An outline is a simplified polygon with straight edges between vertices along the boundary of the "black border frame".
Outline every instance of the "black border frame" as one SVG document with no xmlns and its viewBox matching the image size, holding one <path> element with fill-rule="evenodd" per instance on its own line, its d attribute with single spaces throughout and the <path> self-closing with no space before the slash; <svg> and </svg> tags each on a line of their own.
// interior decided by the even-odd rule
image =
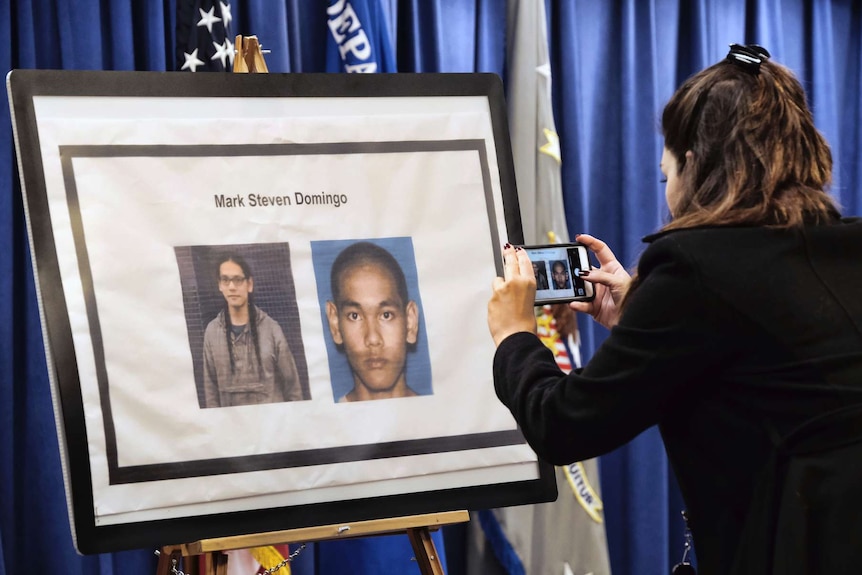
<svg viewBox="0 0 862 575">
<path fill-rule="evenodd" d="M 346 142 L 334 143 L 299 143 L 207 145 L 60 145 L 59 150 L 80 276 L 85 287 L 84 296 L 93 348 L 106 444 L 109 481 L 111 485 L 204 476 L 377 459 L 391 457 L 469 450 L 524 443 L 522 435 L 516 430 L 478 433 L 453 437 L 429 437 L 417 440 L 406 440 L 318 449 L 130 466 L 120 466 L 104 350 L 98 311 L 78 198 L 73 162 L 74 158 L 133 157 L 209 157 L 272 156 L 363 153 L 390 154 L 410 152 L 467 151 L 476 152 L 483 175 L 485 197 L 492 237 L 498 236 L 485 140 L 463 139 L 459 140 Z"/>
<path fill-rule="evenodd" d="M 83 407 L 73 342 L 51 224 L 33 100 L 34 96 L 241 97 L 247 98 L 484 96 L 488 97 L 508 240 L 519 245 L 523 239 L 502 83 L 496 74 L 196 74 L 172 72 L 116 72 L 13 70 L 7 78 L 19 166 L 31 240 L 33 267 L 37 275 L 46 347 L 52 361 L 47 363 L 61 413 L 56 414 L 68 465 L 67 489 L 76 548 L 85 554 L 187 542 L 207 538 L 461 509 L 482 509 L 555 500 L 557 492 L 553 466 L 538 460 L 538 479 L 256 510 L 188 516 L 172 519 L 97 526 L 95 522 L 91 474 Z M 497 273 L 502 275 L 501 247 L 494 245 Z M 85 293 L 93 288 L 84 283 Z"/>
</svg>

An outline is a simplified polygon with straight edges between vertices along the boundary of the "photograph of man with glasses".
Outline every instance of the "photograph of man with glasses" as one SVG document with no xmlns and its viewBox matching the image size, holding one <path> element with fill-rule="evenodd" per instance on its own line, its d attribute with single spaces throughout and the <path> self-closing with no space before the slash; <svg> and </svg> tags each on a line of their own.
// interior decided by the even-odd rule
<svg viewBox="0 0 862 575">
<path fill-rule="evenodd" d="M 304 400 L 295 360 L 281 327 L 274 319 L 253 303 L 254 279 L 249 263 L 240 254 L 228 253 L 216 259 L 214 269 L 218 288 L 224 298 L 224 307 L 206 327 L 203 348 L 203 380 L 205 407 L 222 407 Z"/>
</svg>

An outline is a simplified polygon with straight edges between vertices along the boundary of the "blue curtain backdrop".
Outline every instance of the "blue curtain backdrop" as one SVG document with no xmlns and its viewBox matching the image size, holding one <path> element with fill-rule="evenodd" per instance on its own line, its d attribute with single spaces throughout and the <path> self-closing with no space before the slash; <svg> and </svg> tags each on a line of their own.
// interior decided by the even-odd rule
<svg viewBox="0 0 862 575">
<path fill-rule="evenodd" d="M 565 204 L 571 234 L 586 231 L 606 239 L 624 263 L 633 265 L 642 249 L 640 238 L 660 226 L 666 216 L 658 166 L 662 144 L 657 128 L 661 107 L 684 77 L 724 56 L 729 42 L 756 42 L 768 47 L 775 59 L 791 67 L 804 81 L 818 125 L 832 145 L 836 168 L 833 191 L 847 214 L 859 214 L 862 200 L 862 169 L 859 162 L 862 77 L 862 4 L 859 0 L 548 0 L 555 115 L 562 146 Z M 73 575 L 154 574 L 152 549 L 85 557 L 75 555 L 70 536 L 33 279 L 15 162 L 6 91 L 0 109 L 0 291 L 0 334 L 0 575 L 45 571 Z M 175 0 L 0 0 L 0 68 L 174 70 Z M 682 506 L 656 430 L 649 430 L 627 445 L 602 458 L 602 483 L 612 568 L 615 575 L 666 575 L 682 553 Z M 379 0 L 392 37 L 398 71 L 495 72 L 505 77 L 505 0 Z M 264 45 L 269 72 L 314 72 L 326 70 L 326 3 L 316 0 L 233 0 L 233 33 L 256 34 Z M 607 334 L 581 317 L 586 358 Z M 449 546 L 449 575 L 462 573 L 457 557 Z"/>
</svg>

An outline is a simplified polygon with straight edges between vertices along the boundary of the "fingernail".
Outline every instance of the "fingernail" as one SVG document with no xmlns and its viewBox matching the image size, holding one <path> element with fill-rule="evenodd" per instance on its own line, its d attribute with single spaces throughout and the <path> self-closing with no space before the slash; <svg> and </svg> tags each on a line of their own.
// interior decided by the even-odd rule
<svg viewBox="0 0 862 575">
<path fill-rule="evenodd" d="M 504 246 L 503 245 L 504 249 L 506 249 L 511 248 L 511 244 L 507 242 Z"/>
<path fill-rule="evenodd" d="M 581 270 L 579 276 L 580 277 L 585 277 L 589 276 L 590 272 L 589 270 Z"/>
<path fill-rule="evenodd" d="M 523 249 L 521 246 L 516 246 L 515 249 L 517 251 L 519 251 Z"/>
</svg>

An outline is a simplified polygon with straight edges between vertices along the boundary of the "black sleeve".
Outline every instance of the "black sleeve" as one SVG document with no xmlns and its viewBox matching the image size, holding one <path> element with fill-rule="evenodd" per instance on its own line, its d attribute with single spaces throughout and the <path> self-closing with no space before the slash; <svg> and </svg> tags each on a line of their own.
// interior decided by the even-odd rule
<svg viewBox="0 0 862 575">
<path fill-rule="evenodd" d="M 670 237 L 653 244 L 644 254 L 638 269 L 642 282 L 630 299 L 620 321 L 584 369 L 566 375 L 558 369 L 552 354 L 534 334 L 522 333 L 512 335 L 501 343 L 494 358 L 494 382 L 498 397 L 511 411 L 532 448 L 545 460 L 560 465 L 601 455 L 627 442 L 647 428 L 658 423 L 683 401 L 704 388 L 726 363 L 732 347 L 722 335 L 720 315 L 727 310 L 701 281 L 696 269 Z"/>
</svg>

